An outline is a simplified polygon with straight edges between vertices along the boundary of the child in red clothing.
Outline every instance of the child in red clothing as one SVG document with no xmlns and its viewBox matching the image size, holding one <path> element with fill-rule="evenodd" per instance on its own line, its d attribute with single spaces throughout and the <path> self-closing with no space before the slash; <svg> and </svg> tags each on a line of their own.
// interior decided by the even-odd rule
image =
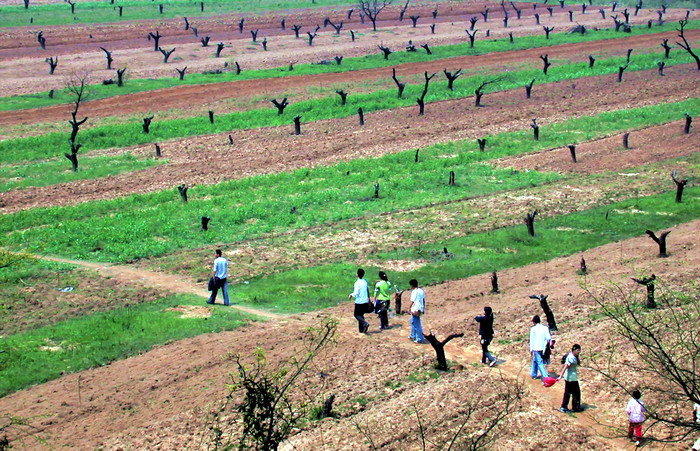
<svg viewBox="0 0 700 451">
<path fill-rule="evenodd" d="M 629 417 L 628 438 L 638 446 L 641 444 L 642 434 L 642 424 L 645 420 L 643 415 L 645 408 L 641 400 L 641 394 L 639 390 L 635 390 L 632 394 L 632 397 L 627 404 L 626 411 Z"/>
</svg>

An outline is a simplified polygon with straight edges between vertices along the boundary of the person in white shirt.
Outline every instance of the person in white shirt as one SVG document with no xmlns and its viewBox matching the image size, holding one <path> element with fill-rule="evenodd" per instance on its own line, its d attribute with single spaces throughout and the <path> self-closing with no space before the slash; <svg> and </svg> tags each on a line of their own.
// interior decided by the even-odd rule
<svg viewBox="0 0 700 451">
<path fill-rule="evenodd" d="M 638 389 L 632 392 L 632 397 L 629 401 L 625 410 L 629 417 L 628 435 L 628 439 L 634 442 L 638 446 L 640 445 L 642 437 L 642 424 L 645 420 L 644 415 L 645 407 L 641 399 L 641 393 Z"/>
<path fill-rule="evenodd" d="M 369 290 L 368 285 L 364 278 L 365 271 L 361 268 L 359 268 L 356 273 L 357 279 L 354 284 L 354 291 L 349 295 L 349 299 L 354 299 L 354 316 L 358 323 L 358 328 L 360 333 L 366 333 L 369 328 L 369 323 L 364 318 L 364 314 L 373 311 L 373 307 L 370 311 L 371 305 L 369 301 Z"/>
<path fill-rule="evenodd" d="M 421 316 L 425 310 L 425 306 L 424 293 L 423 289 L 418 287 L 418 283 L 416 279 L 411 279 L 409 283 L 411 290 L 411 294 L 410 298 L 411 302 L 410 313 L 410 331 L 409 338 L 415 342 L 420 343 L 424 342 L 424 338 L 421 321 Z"/>
<path fill-rule="evenodd" d="M 216 249 L 215 254 L 216 256 L 214 261 L 212 274 L 214 278 L 215 283 L 208 301 L 206 303 L 214 305 L 219 288 L 222 290 L 225 306 L 229 306 L 229 298 L 227 290 L 227 259 L 223 258 L 221 249 Z"/>
<path fill-rule="evenodd" d="M 542 379 L 548 376 L 543 360 L 543 353 L 547 344 L 551 339 L 549 328 L 541 324 L 539 315 L 535 315 L 532 320 L 533 325 L 530 329 L 529 346 L 532 358 L 531 371 L 531 376 L 534 380 L 538 378 L 538 370 Z"/>
<path fill-rule="evenodd" d="M 693 418 L 696 423 L 700 423 L 700 404 L 698 403 L 694 403 L 693 408 Z M 696 451 L 700 451 L 700 438 L 696 440 L 696 441 L 693 445 L 692 450 Z"/>
</svg>

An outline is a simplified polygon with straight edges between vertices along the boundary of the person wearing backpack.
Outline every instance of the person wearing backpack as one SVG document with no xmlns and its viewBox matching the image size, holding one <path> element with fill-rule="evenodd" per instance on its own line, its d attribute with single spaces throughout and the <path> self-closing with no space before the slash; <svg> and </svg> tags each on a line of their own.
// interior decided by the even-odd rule
<svg viewBox="0 0 700 451">
<path fill-rule="evenodd" d="M 413 340 L 416 343 L 424 343 L 424 338 L 421 321 L 421 316 L 424 312 L 425 306 L 424 292 L 423 289 L 418 287 L 418 283 L 416 279 L 412 279 L 408 282 L 411 288 L 411 294 L 410 298 L 411 302 L 410 312 L 411 316 L 409 321 L 410 327 L 409 339 Z"/>
<path fill-rule="evenodd" d="M 395 289 L 388 280 L 387 274 L 383 271 L 378 272 L 379 280 L 375 286 L 374 292 L 375 310 L 377 312 L 380 322 L 380 329 L 388 329 L 388 312 L 391 298 L 389 293 Z"/>
<path fill-rule="evenodd" d="M 570 353 L 565 354 L 562 358 L 563 367 L 560 375 L 557 380 L 561 380 L 563 378 L 565 382 L 565 386 L 562 404 L 559 410 L 564 413 L 577 412 L 582 412 L 581 403 L 581 397 L 580 388 L 577 376 L 577 370 L 580 363 L 580 358 L 581 346 L 578 344 L 574 344 Z M 569 399 L 571 398 L 572 409 L 568 409 Z"/>
<path fill-rule="evenodd" d="M 480 342 L 482 349 L 482 363 L 485 364 L 489 361 L 489 366 L 492 367 L 496 364 L 497 360 L 489 351 L 488 347 L 492 340 L 494 335 L 493 325 L 494 321 L 494 315 L 491 307 L 487 306 L 484 309 L 484 315 L 475 317 L 474 320 L 479 323 L 479 330 Z"/>
</svg>

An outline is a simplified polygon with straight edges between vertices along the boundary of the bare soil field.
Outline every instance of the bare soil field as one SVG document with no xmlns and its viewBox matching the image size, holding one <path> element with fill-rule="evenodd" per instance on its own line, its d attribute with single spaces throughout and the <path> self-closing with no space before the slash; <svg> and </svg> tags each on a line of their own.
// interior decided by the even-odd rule
<svg viewBox="0 0 700 451">
<path fill-rule="evenodd" d="M 272 79 L 231 81 L 204 85 L 186 85 L 154 91 L 130 94 L 87 102 L 84 106 L 84 113 L 92 118 L 152 111 L 155 104 L 160 109 L 180 108 L 225 99 L 261 95 L 274 95 L 288 89 L 309 86 L 326 86 L 336 83 L 355 84 L 379 78 L 387 78 L 391 71 L 387 67 L 366 70 L 305 76 L 292 76 Z M 611 40 L 603 40 L 474 56 L 466 56 L 426 62 L 398 64 L 396 69 L 400 75 L 420 74 L 426 71 L 440 71 L 446 67 L 469 69 L 516 62 L 538 61 L 540 54 L 547 53 L 553 59 L 563 58 L 576 61 L 586 60 L 588 55 L 604 56 L 624 54 L 629 47 L 639 52 L 657 47 L 663 39 L 675 39 L 677 32 L 666 32 Z M 0 59 L 0 74 L 7 75 L 0 84 L 6 95 L 63 88 L 66 84 L 66 78 L 87 64 L 93 67 L 91 78 L 93 83 L 108 78 L 114 78 L 114 71 L 104 71 L 104 54 L 99 50 L 90 54 L 78 53 L 76 57 L 74 70 L 65 69 L 64 75 L 46 76 L 46 64 L 43 60 L 21 61 Z M 304 43 L 299 47 L 280 49 L 278 60 L 268 55 L 274 52 L 261 52 L 270 64 L 251 63 L 237 56 L 244 69 L 286 66 L 291 62 L 289 55 L 294 54 L 294 62 L 314 62 L 333 59 L 336 55 L 357 56 L 376 52 L 377 37 L 368 37 L 363 41 L 347 42 L 342 45 L 335 42 L 310 47 Z M 141 49 L 142 55 L 129 55 L 126 59 L 129 63 L 130 77 L 143 78 L 178 76 L 174 68 L 188 66 L 189 73 L 222 68 L 226 59 L 210 59 L 201 63 L 210 65 L 198 68 L 189 59 L 177 63 L 161 64 L 162 55 L 149 49 Z M 65 120 L 67 107 L 63 104 L 34 110 L 0 111 L 0 126 L 25 123 Z M 418 39 L 410 35 L 402 36 L 399 32 L 390 34 L 396 42 L 380 37 L 384 44 L 398 51 L 404 47 L 408 39 Z M 450 43 L 464 42 L 464 24 L 459 24 L 459 32 Z M 210 48 L 193 47 L 193 55 L 213 52 Z M 688 34 L 691 40 L 700 38 L 700 30 L 691 30 Z M 526 29 L 523 34 L 538 34 L 540 30 Z M 432 45 L 443 44 L 432 37 L 427 41 Z M 138 73 L 140 65 L 146 67 L 143 73 Z M 28 69 L 38 76 L 28 77 Z M 63 57 L 61 64 L 69 63 Z"/>
<path fill-rule="evenodd" d="M 417 116 L 415 106 L 367 114 L 365 127 L 356 126 L 356 118 L 345 118 L 304 124 L 302 136 L 291 136 L 288 126 L 254 130 L 238 130 L 225 134 L 181 139 L 160 143 L 164 157 L 171 159 L 170 163 L 141 171 L 94 180 L 85 180 L 44 187 L 10 191 L 0 194 L 0 211 L 9 212 L 40 206 L 62 205 L 171 188 L 181 183 L 190 185 L 214 183 L 229 179 L 338 162 L 346 159 L 381 155 L 435 143 L 461 139 L 475 139 L 485 135 L 526 127 L 531 117 L 537 117 L 541 125 L 610 110 L 683 100 L 698 95 L 700 89 L 691 64 L 671 68 L 663 78 L 657 76 L 655 70 L 630 73 L 622 84 L 611 84 L 615 76 L 601 76 L 537 86 L 531 99 L 526 99 L 521 89 L 484 95 L 484 107 L 474 107 L 471 99 L 441 101 L 427 104 L 425 116 Z M 151 154 L 152 146 L 141 146 L 134 149 L 115 149 L 114 153 L 132 150 L 138 153 Z M 236 145 L 228 146 L 226 138 L 230 133 Z M 630 90 L 627 86 L 637 86 L 643 84 L 643 88 Z M 212 171 L 212 162 L 216 162 L 216 170 Z"/>
<path fill-rule="evenodd" d="M 580 255 L 500 272 L 501 294 L 487 295 L 489 283 L 484 275 L 426 288 L 427 310 L 423 326 L 441 337 L 453 332 L 466 332 L 465 337 L 448 344 L 448 357 L 457 371 L 419 382 L 411 382 L 430 366 L 434 354 L 428 345 L 416 345 L 406 340 L 407 316 L 392 318 L 393 328 L 377 333 L 374 319 L 369 337 L 358 334 L 347 303 L 322 312 L 298 315 L 251 326 L 232 332 L 201 336 L 162 346 L 142 355 L 46 383 L 0 399 L 0 409 L 33 418 L 54 447 L 121 449 L 126 448 L 172 449 L 201 447 L 206 436 L 206 415 L 227 394 L 224 387 L 234 366 L 225 356 L 236 352 L 248 355 L 256 345 L 266 349 L 269 362 L 280 364 L 300 348 L 300 331 L 328 314 L 342 318 L 337 344 L 318 358 L 316 368 L 325 377 L 312 376 L 303 382 L 307 388 L 323 386 L 323 393 L 335 393 L 339 418 L 313 422 L 289 440 L 296 449 L 351 449 L 366 440 L 352 423 L 370 424 L 377 440 L 390 450 L 419 446 L 418 428 L 411 416 L 412 409 L 419 409 L 424 418 L 434 419 L 437 424 L 458 414 L 460 403 L 467 402 L 471 392 L 495 390 L 499 375 L 507 380 L 525 378 L 525 409 L 517 414 L 507 434 L 496 443 L 495 449 L 526 449 L 572 445 L 577 449 L 625 449 L 628 445 L 615 437 L 626 423 L 623 411 L 625 400 L 623 393 L 611 394 L 606 382 L 585 363 L 580 373 L 585 413 L 570 416 L 556 412 L 561 394 L 561 386 L 546 389 L 526 376 L 528 364 L 527 344 L 522 342 L 532 317 L 540 307 L 526 296 L 535 292 L 548 294 L 551 306 L 560 322 L 559 343 L 563 350 L 575 342 L 582 343 L 584 359 L 603 343 L 617 342 L 607 321 L 595 318 L 596 307 L 583 292 L 575 273 Z M 673 228 L 671 255 L 666 259 L 655 259 L 655 244 L 645 236 L 592 249 L 584 254 L 591 271 L 585 282 L 594 288 L 615 280 L 630 288 L 626 280 L 641 272 L 652 271 L 670 286 L 681 286 L 692 280 L 700 269 L 699 253 L 694 239 L 700 225 L 697 221 Z M 495 309 L 498 344 L 492 347 L 502 363 L 494 370 L 480 367 L 475 324 L 472 319 L 486 303 Z M 405 415 L 400 428 L 385 419 Z M 403 381 L 398 387 L 384 384 L 386 380 Z M 539 434 L 527 433 L 535 427 Z"/>
</svg>

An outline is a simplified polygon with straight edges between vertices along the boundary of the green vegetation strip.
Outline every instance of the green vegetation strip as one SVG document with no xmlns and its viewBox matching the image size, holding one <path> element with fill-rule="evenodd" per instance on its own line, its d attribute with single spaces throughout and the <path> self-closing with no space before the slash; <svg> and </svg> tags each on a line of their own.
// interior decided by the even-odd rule
<svg viewBox="0 0 700 451">
<path fill-rule="evenodd" d="M 290 72 L 287 66 L 269 69 L 247 70 L 244 63 L 243 71 L 237 76 L 231 71 L 220 74 L 188 74 L 183 81 L 179 81 L 173 68 L 173 77 L 154 79 L 131 79 L 123 86 L 95 84 L 90 86 L 90 100 L 98 99 L 183 85 L 197 85 L 253 79 L 262 79 L 344 72 L 394 66 L 405 63 L 428 61 L 471 55 L 476 55 L 541 47 L 545 54 L 546 48 L 564 44 L 630 37 L 630 35 L 605 29 L 590 31 L 585 35 L 562 33 L 552 34 L 548 40 L 539 35 L 519 37 L 511 44 L 508 39 L 480 40 L 478 35 L 474 48 L 469 48 L 468 44 L 457 44 L 431 47 L 433 55 L 428 55 L 424 52 L 394 52 L 387 61 L 379 53 L 358 57 L 343 58 L 342 65 L 300 64 L 294 66 L 294 71 Z M 55 91 L 53 99 L 48 97 L 48 91 L 39 93 L 4 97 L 0 98 L 0 111 L 37 108 L 70 102 L 72 98 L 66 89 Z M 631 35 L 641 35 L 673 31 L 678 24 L 671 23 L 649 29 L 645 28 L 634 28 Z M 700 21 L 689 22 L 687 29 L 694 29 L 700 27 Z M 676 49 L 670 54 L 675 57 Z"/>
<path fill-rule="evenodd" d="M 291 126 L 291 117 L 301 114 L 303 122 L 351 116 L 355 115 L 358 107 L 362 107 L 365 112 L 369 112 L 413 105 L 422 90 L 422 85 L 413 84 L 407 87 L 402 98 L 397 98 L 395 89 L 381 90 L 369 93 L 349 95 L 347 105 L 340 106 L 338 96 L 296 102 L 292 100 L 283 115 L 278 115 L 276 108 L 256 109 L 218 116 L 214 124 L 210 123 L 207 116 L 159 121 L 156 117 L 151 126 L 149 134 L 143 133 L 140 122 L 95 127 L 82 131 L 77 140 L 84 144 L 83 150 L 118 148 L 177 138 L 224 132 L 235 129 L 246 129 L 287 125 Z M 455 82 L 455 90 L 449 91 L 444 80 L 434 80 L 426 98 L 426 114 L 430 114 L 430 102 L 449 99 L 458 99 L 472 96 L 475 89 L 485 80 L 496 81 L 485 88 L 486 92 L 522 87 L 533 79 L 540 83 L 617 73 L 619 66 L 625 64 L 625 57 L 600 60 L 592 70 L 584 62 L 555 64 L 550 68 L 547 76 L 535 69 L 523 69 L 502 75 L 465 77 Z M 41 136 L 9 140 L 0 143 L 0 162 L 12 162 L 55 157 L 57 150 L 66 148 L 67 133 L 51 133 Z M 641 54 L 632 59 L 627 72 L 656 68 L 657 54 Z M 667 61 L 667 66 L 690 62 L 690 56 L 677 54 L 673 59 Z M 542 88 L 536 85 L 534 91 Z M 484 103 L 489 102 L 486 96 Z"/>
<path fill-rule="evenodd" d="M 490 159 L 587 141 L 623 131 L 680 119 L 685 111 L 695 116 L 700 112 L 700 98 L 686 101 L 603 113 L 540 127 L 540 141 L 533 141 L 529 130 L 487 136 L 487 152 L 479 152 L 475 141 L 461 141 L 432 145 L 421 150 L 419 163 L 414 163 L 414 151 L 407 151 L 372 159 L 359 159 L 330 166 L 247 178 L 214 185 L 193 187 L 189 192 L 190 200 L 186 205 L 180 202 L 176 189 L 103 201 L 88 202 L 68 207 L 37 208 L 0 217 L 0 244 L 20 249 L 92 260 L 117 262 L 166 254 L 173 251 L 254 238 L 268 232 L 278 232 L 351 218 L 425 205 L 440 201 L 460 199 L 513 188 L 547 183 L 557 179 L 558 175 L 497 169 L 482 163 Z M 199 231 L 200 216 L 211 216 L 210 231 Z M 448 186 L 446 182 L 449 170 L 456 171 L 457 186 Z M 374 200 L 372 184 L 380 183 L 380 197 Z"/>
<path fill-rule="evenodd" d="M 295 11 L 285 11 L 297 8 L 318 8 L 344 5 L 350 7 L 356 5 L 356 0 L 315 0 L 302 3 L 292 0 L 257 0 L 253 2 L 246 0 L 204 0 L 204 12 L 200 8 L 200 1 L 192 0 L 159 0 L 155 2 L 151 0 L 117 0 L 113 2 L 76 2 L 75 14 L 71 14 L 71 7 L 65 3 L 35 4 L 30 0 L 28 10 L 21 6 L 2 6 L 3 27 L 59 25 L 81 23 L 115 22 L 153 19 L 162 19 L 186 16 L 193 20 L 199 17 L 230 14 L 237 14 L 239 17 L 229 19 L 237 22 L 240 18 L 269 11 L 280 11 L 280 18 L 289 13 L 299 13 Z M 159 13 L 159 5 L 163 5 L 163 14 Z M 123 7 L 121 17 L 118 9 L 119 5 Z M 29 24 L 32 17 L 34 22 Z M 430 2 L 437 0 L 426 0 Z"/>
<path fill-rule="evenodd" d="M 394 274 L 390 279 L 401 288 L 408 288 L 408 280 L 416 278 L 423 286 L 465 277 L 522 266 L 580 252 L 615 241 L 643 235 L 645 229 L 658 230 L 700 218 L 700 187 L 692 187 L 686 191 L 683 204 L 674 203 L 675 192 L 632 199 L 581 212 L 548 218 L 535 222 L 536 237 L 528 237 L 524 224 L 466 236 L 418 247 L 362 257 L 375 261 L 429 261 L 426 265 L 416 270 Z M 339 263 L 289 271 L 255 279 L 232 288 L 235 294 L 234 301 L 261 308 L 284 312 L 310 311 L 347 302 L 347 294 L 351 291 L 357 264 Z M 365 267 L 368 280 L 374 280 L 380 267 Z M 440 250 L 446 246 L 452 255 L 449 259 L 444 258 Z M 648 258 L 657 258 L 651 239 Z M 672 233 L 669 239 L 669 253 L 674 253 Z M 484 277 L 484 292 L 490 288 L 488 278 Z M 429 314 L 430 304 L 428 299 L 427 308 Z"/>
<path fill-rule="evenodd" d="M 32 164 L 10 165 L 0 167 L 0 192 L 30 187 L 45 186 L 77 180 L 82 180 L 100 178 L 127 172 L 142 170 L 155 165 L 166 163 L 165 158 L 160 160 L 139 158 L 130 154 L 123 154 L 114 156 L 84 157 L 80 159 L 80 167 L 78 172 L 73 172 L 67 160 L 63 159 L 47 161 Z"/>
<path fill-rule="evenodd" d="M 252 318 L 233 309 L 215 307 L 204 310 L 211 311 L 210 317 L 181 317 L 183 312 L 170 309 L 181 306 L 193 306 L 204 308 L 204 299 L 190 295 L 175 295 L 158 301 L 87 316 L 0 338 L 0 396 L 4 396 L 14 391 L 57 378 L 64 373 L 70 373 L 108 364 L 113 361 L 142 353 L 157 345 L 202 334 L 234 329 Z"/>
</svg>

